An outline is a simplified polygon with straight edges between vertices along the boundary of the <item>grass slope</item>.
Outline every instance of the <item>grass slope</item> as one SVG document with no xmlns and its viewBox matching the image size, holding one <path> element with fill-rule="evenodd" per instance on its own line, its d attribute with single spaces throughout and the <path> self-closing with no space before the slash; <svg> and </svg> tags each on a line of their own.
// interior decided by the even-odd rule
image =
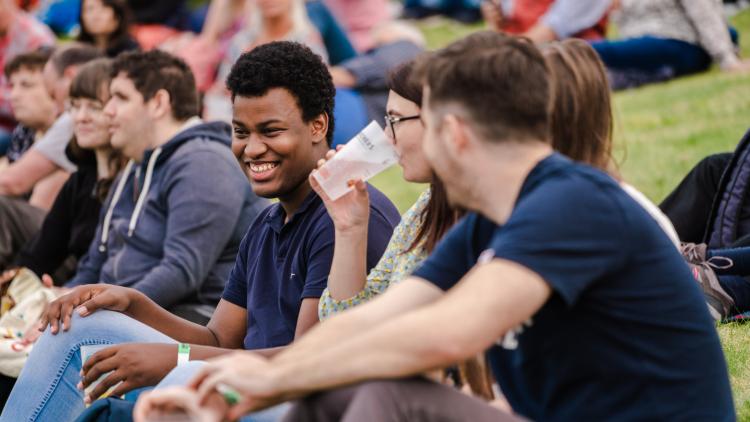
<svg viewBox="0 0 750 422">
<path fill-rule="evenodd" d="M 616 121 L 615 154 L 625 179 L 637 187 L 656 203 L 665 197 L 695 163 L 708 154 L 732 150 L 750 124 L 750 75 L 727 75 L 714 70 L 703 74 L 616 94 L 614 104 Z M 718 327 L 729 367 L 739 420 L 750 422 L 750 326 L 731 324 Z M 399 167 L 393 167 L 374 179 L 373 183 L 387 194 L 403 212 L 411 205 L 424 187 L 403 182 Z M 482 26 L 464 26 L 434 18 L 420 24 L 431 48 L 438 48 Z M 745 36 L 741 47 L 744 57 L 750 57 L 750 9 L 732 18 L 733 25 Z"/>
</svg>

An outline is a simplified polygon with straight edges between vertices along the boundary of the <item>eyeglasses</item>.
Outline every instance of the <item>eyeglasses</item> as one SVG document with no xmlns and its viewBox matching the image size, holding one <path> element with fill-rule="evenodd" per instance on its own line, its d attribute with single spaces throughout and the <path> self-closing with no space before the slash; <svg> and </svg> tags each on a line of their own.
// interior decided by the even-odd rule
<svg viewBox="0 0 750 422">
<path fill-rule="evenodd" d="M 396 143 L 395 125 L 400 122 L 417 119 L 421 117 L 420 115 L 407 116 L 403 117 L 396 117 L 389 115 L 384 115 L 385 126 L 390 129 L 392 138 Z"/>
</svg>

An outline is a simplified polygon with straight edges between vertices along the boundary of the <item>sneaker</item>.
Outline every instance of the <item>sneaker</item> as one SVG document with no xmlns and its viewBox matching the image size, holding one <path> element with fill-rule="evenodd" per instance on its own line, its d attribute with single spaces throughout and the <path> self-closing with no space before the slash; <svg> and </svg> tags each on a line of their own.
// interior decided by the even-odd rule
<svg viewBox="0 0 750 422">
<path fill-rule="evenodd" d="M 681 253 L 688 263 L 694 278 L 699 284 L 703 292 L 709 311 L 716 322 L 720 322 L 730 315 L 735 306 L 734 301 L 721 286 L 714 269 L 723 269 L 731 267 L 733 264 L 729 258 L 721 257 L 713 257 L 706 260 L 706 244 L 683 243 L 681 247 Z"/>
</svg>

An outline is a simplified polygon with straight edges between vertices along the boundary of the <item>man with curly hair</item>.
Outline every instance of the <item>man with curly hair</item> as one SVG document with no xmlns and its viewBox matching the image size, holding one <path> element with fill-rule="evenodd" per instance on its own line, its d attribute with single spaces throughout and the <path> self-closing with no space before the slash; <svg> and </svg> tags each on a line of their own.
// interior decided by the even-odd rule
<svg viewBox="0 0 750 422">
<path fill-rule="evenodd" d="M 334 226 L 321 200 L 310 187 L 308 177 L 320 159 L 324 158 L 332 140 L 334 86 L 330 74 L 321 59 L 301 44 L 275 41 L 243 55 L 234 66 L 227 80 L 233 103 L 233 149 L 257 196 L 279 200 L 261 213 L 247 231 L 220 301 L 207 326 L 192 323 L 169 312 L 136 289 L 104 284 L 80 286 L 51 304 L 45 316 L 51 327 L 40 339 L 26 366 L 40 369 L 27 376 L 22 373 L 7 407 L 17 419 L 55 414 L 55 420 L 71 420 L 84 409 L 84 402 L 90 403 L 114 387 L 109 395 L 118 396 L 137 388 L 157 385 L 178 363 L 178 350 L 189 348 L 189 360 L 203 360 L 239 349 L 253 350 L 268 356 L 278 352 L 318 322 L 318 300 L 326 286 L 334 249 Z M 370 187 L 371 204 L 367 262 L 368 272 L 380 258 L 400 217 L 396 208 L 382 193 Z M 79 352 L 81 344 L 120 344 L 101 350 L 82 364 Z M 179 367 L 166 383 L 188 378 L 201 364 L 195 363 Z M 101 382 L 84 395 L 83 390 L 107 373 Z M 115 102 L 125 101 L 117 92 L 113 92 Z"/>
</svg>

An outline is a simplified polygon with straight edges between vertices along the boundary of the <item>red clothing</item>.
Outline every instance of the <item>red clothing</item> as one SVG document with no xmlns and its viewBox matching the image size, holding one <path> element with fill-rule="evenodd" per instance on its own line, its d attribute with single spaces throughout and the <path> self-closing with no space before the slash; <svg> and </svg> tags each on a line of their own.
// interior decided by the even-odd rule
<svg viewBox="0 0 750 422">
<path fill-rule="evenodd" d="M 513 34 L 520 34 L 524 33 L 533 27 L 539 19 L 543 17 L 555 0 L 515 0 L 512 12 L 509 16 L 505 16 L 503 22 L 503 31 Z M 597 40 L 605 38 L 607 21 L 606 14 L 595 26 L 584 30 L 574 35 L 575 38 L 579 38 L 591 40 Z"/>
</svg>

